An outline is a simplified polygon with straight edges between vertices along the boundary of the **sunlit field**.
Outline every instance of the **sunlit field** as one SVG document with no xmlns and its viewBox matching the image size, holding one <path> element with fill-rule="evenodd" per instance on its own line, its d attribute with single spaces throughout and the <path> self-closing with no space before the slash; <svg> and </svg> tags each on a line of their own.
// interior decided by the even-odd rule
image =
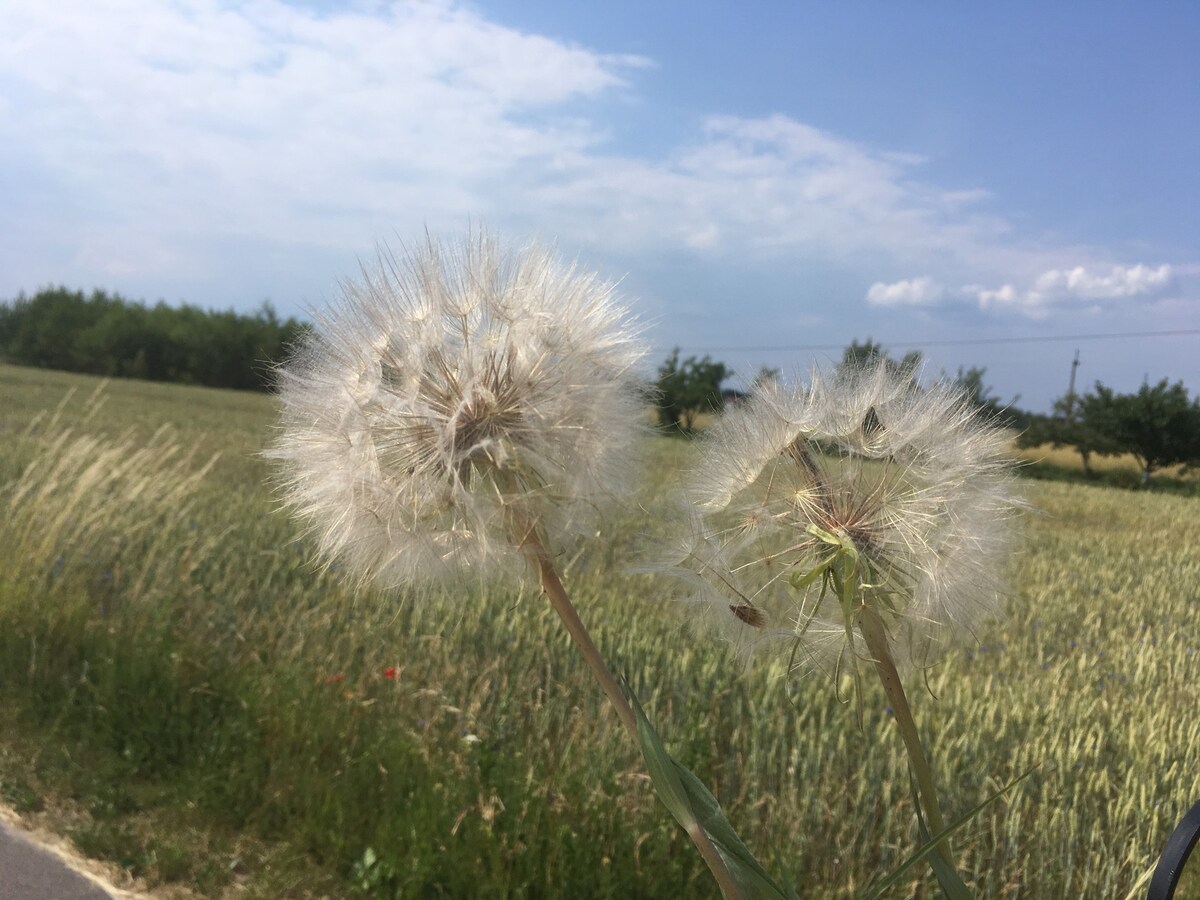
<svg viewBox="0 0 1200 900">
<path fill-rule="evenodd" d="M 1083 467 L 1080 455 L 1073 447 L 1057 447 L 1047 444 L 1036 447 L 1019 449 L 1014 454 L 1028 463 L 1037 464 L 1031 474 L 1035 476 L 1061 478 L 1069 480 L 1090 480 Z M 1090 458 L 1091 480 L 1112 486 L 1135 488 L 1141 485 L 1141 470 L 1137 460 L 1130 454 L 1107 456 L 1093 454 Z M 1195 469 L 1180 464 L 1155 470 L 1151 478 L 1158 489 L 1200 496 L 1200 478 Z"/>
<path fill-rule="evenodd" d="M 639 758 L 536 587 L 517 592 L 466 583 L 445 592 L 357 592 L 336 566 L 319 571 L 297 526 L 274 508 L 267 465 L 257 455 L 271 434 L 274 401 L 269 396 L 86 377 L 0 366 L 0 799 L 67 836 L 86 854 L 114 862 L 149 887 L 244 897 L 717 897 L 709 872 L 653 794 Z M 979 897 L 1136 897 L 1169 832 L 1200 795 L 1200 499 L 1171 493 L 1029 479 L 1025 539 L 1013 565 L 1009 613 L 908 687 L 941 780 L 949 819 L 955 818 L 1032 766 L 1035 773 L 963 829 L 954 844 L 961 871 Z M 690 628 L 675 583 L 627 571 L 665 526 L 656 512 L 696 443 L 655 437 L 639 504 L 563 565 L 565 580 L 603 653 L 637 693 L 673 753 L 713 788 L 737 830 L 770 871 L 806 898 L 852 897 L 904 860 L 917 842 L 908 775 L 881 690 L 868 682 L 863 723 L 823 677 L 788 678 L 785 660 L 752 665 Z M 888 896 L 937 896 L 923 870 Z M 1200 897 L 1198 870 L 1177 896 Z"/>
</svg>

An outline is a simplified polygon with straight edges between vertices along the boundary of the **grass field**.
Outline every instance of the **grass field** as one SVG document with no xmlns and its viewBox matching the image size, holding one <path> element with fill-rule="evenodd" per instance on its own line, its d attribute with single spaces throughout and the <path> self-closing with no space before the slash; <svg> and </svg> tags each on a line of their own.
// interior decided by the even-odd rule
<svg viewBox="0 0 1200 900">
<path fill-rule="evenodd" d="M 83 853 L 115 862 L 150 886 L 250 897 L 715 897 L 708 872 L 651 792 L 637 756 L 537 590 L 499 591 L 477 584 L 439 593 L 353 593 L 337 569 L 316 571 L 294 525 L 275 511 L 259 451 L 270 434 L 274 401 L 265 396 L 122 381 L 104 385 L 85 377 L 0 366 L 0 799 L 68 835 Z M 966 828 L 955 844 L 961 865 L 978 897 L 1125 898 L 1153 864 L 1169 831 L 1200 794 L 1200 507 L 1195 497 L 1049 480 L 1029 482 L 1030 513 L 1008 614 L 930 673 L 909 685 L 953 818 L 1032 765 L 1036 773 Z M 566 583 L 611 666 L 629 680 L 672 750 L 713 788 L 742 836 L 771 871 L 808 897 L 850 897 L 902 860 L 916 842 L 907 774 L 881 692 L 868 692 L 863 728 L 825 680 L 789 680 L 777 664 L 752 667 L 689 629 L 671 583 L 625 572 L 632 553 L 659 530 L 656 498 L 696 445 L 656 438 L 642 502 L 566 565 Z M 934 896 L 921 872 L 892 896 Z"/>
</svg>

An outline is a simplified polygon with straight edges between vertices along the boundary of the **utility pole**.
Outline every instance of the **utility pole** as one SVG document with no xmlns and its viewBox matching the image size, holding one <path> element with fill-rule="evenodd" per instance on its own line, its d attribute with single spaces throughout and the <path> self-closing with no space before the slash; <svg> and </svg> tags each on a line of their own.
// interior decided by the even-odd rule
<svg viewBox="0 0 1200 900">
<path fill-rule="evenodd" d="M 1076 349 L 1074 359 L 1072 363 L 1067 395 L 1066 414 L 1066 421 L 1072 424 L 1074 415 L 1076 374 L 1077 369 L 1080 364 L 1079 351 L 1080 350 Z"/>
</svg>

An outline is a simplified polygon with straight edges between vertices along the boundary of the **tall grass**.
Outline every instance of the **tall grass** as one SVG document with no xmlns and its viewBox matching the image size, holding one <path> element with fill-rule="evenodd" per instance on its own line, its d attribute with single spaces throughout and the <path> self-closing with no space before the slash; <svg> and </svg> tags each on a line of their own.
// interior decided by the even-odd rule
<svg viewBox="0 0 1200 900">
<path fill-rule="evenodd" d="M 246 896 L 701 897 L 715 894 L 706 869 L 651 794 L 638 759 L 537 592 L 499 593 L 482 585 L 444 593 L 354 594 L 337 570 L 316 571 L 292 525 L 274 510 L 255 451 L 267 437 L 271 401 L 213 391 L 113 382 L 103 407 L 85 422 L 93 380 L 0 367 L 0 435 L 5 523 L 0 532 L 0 793 L 20 808 L 75 809 L 62 825 L 85 851 L 113 859 L 151 883 L 180 881 L 214 897 L 235 889 Z M 1200 520 L 1192 498 L 1039 482 L 1008 616 L 932 672 L 918 722 L 931 733 L 951 819 L 1035 763 L 1035 775 L 968 827 L 955 849 L 975 892 L 986 897 L 1124 897 L 1152 863 L 1174 823 L 1200 794 L 1200 719 L 1192 714 L 1200 661 Z M 753 668 L 689 630 L 667 582 L 624 572 L 629 553 L 663 524 L 635 509 L 564 566 L 578 605 L 603 652 L 643 699 L 672 751 L 713 787 L 738 830 L 771 870 L 813 897 L 848 897 L 901 860 L 913 843 L 910 791 L 882 693 L 867 693 L 864 726 L 817 681 L 789 681 L 778 668 Z M 644 496 L 647 510 L 693 447 L 663 439 Z M 71 385 L 81 388 L 53 423 L 27 424 Z M 894 896 L 930 895 L 920 873 Z"/>
</svg>

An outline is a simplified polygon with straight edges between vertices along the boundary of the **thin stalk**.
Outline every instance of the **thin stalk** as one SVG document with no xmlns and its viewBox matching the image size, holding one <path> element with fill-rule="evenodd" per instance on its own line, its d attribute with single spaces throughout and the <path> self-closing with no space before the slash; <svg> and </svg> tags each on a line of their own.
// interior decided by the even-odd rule
<svg viewBox="0 0 1200 900">
<path fill-rule="evenodd" d="M 618 682 L 609 670 L 569 598 L 553 564 L 541 543 L 534 537 L 535 547 L 526 546 L 526 551 L 531 553 L 536 562 L 541 587 L 552 607 L 562 620 L 577 647 L 614 708 L 622 724 L 634 740 L 638 741 L 637 719 Z"/>
<path fill-rule="evenodd" d="M 859 619 L 860 629 L 877 672 L 895 716 L 917 784 L 931 835 L 936 835 L 945 829 L 945 821 L 936 792 L 932 767 L 925 753 L 890 647 L 884 623 L 876 610 L 868 605 L 862 608 Z M 938 845 L 937 850 L 948 865 L 955 866 L 948 838 Z"/>
<path fill-rule="evenodd" d="M 537 569 L 542 590 L 586 661 L 591 671 L 615 709 L 621 722 L 639 750 L 641 746 L 636 715 L 626 699 L 620 685 L 609 670 L 567 594 L 552 559 L 534 528 L 525 528 L 520 531 L 519 545 Z M 688 835 L 699 851 L 721 889 L 726 900 L 742 900 L 743 896 L 730 871 L 706 832 L 699 826 L 686 829 Z"/>
</svg>

